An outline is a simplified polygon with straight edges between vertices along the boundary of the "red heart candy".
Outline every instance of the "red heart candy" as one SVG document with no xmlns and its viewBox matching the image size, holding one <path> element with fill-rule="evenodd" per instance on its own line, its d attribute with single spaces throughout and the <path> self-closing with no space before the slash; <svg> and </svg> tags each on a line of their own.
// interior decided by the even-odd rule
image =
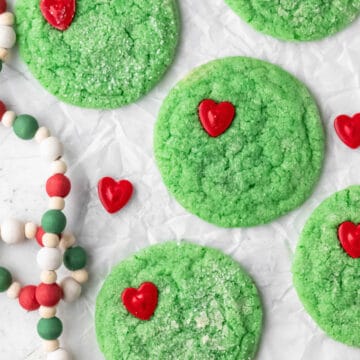
<svg viewBox="0 0 360 360">
<path fill-rule="evenodd" d="M 71 24 L 73 20 L 75 14 L 76 6 L 76 0 L 41 0 L 40 4 L 40 8 L 43 15 L 45 19 L 50 25 L 59 30 L 63 31 L 67 29 Z"/>
<path fill-rule="evenodd" d="M 356 225 L 349 221 L 348 221 L 341 224 L 338 229 L 338 236 L 341 244 L 344 249 L 349 256 L 353 258 L 360 258 L 360 224 Z"/>
<path fill-rule="evenodd" d="M 99 181 L 98 186 L 98 192 L 100 200 L 106 210 L 110 213 L 115 213 L 122 209 L 126 205 L 130 199 L 133 193 L 133 186 L 130 182 L 126 180 L 122 180 L 117 182 L 113 179 L 109 177 L 104 177 Z"/>
<path fill-rule="evenodd" d="M 341 115 L 336 118 L 334 124 L 336 132 L 341 140 L 350 148 L 355 149 L 360 146 L 360 112 L 352 117 L 345 115 Z"/>
<path fill-rule="evenodd" d="M 217 103 L 215 101 L 208 99 L 201 101 L 198 110 L 198 112 L 201 123 L 206 132 L 212 137 L 216 137 L 222 134 L 229 128 L 233 121 L 235 116 L 235 108 L 233 104 L 229 102 L 225 102 Z"/>
<path fill-rule="evenodd" d="M 149 320 L 153 315 L 157 306 L 158 302 L 158 289 L 153 283 L 149 282 L 144 282 L 138 289 L 132 288 L 128 288 L 124 290 L 121 296 L 122 301 L 126 309 L 133 315 L 138 318 L 142 320 Z"/>
</svg>

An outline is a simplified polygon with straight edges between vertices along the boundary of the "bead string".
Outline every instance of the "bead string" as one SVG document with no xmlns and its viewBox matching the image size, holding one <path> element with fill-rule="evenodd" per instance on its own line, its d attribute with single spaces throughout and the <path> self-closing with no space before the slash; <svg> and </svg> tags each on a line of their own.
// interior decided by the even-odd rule
<svg viewBox="0 0 360 360">
<path fill-rule="evenodd" d="M 8 297 L 12 299 L 18 299 L 20 305 L 27 311 L 39 310 L 41 318 L 38 323 L 37 328 L 38 334 L 43 340 L 43 346 L 49 360 L 70 360 L 71 356 L 66 350 L 60 347 L 59 338 L 63 330 L 62 322 L 56 315 L 59 301 L 74 302 L 81 295 L 81 287 L 88 279 L 88 274 L 85 268 L 87 260 L 86 252 L 82 247 L 74 246 L 76 241 L 72 234 L 63 233 L 66 226 L 66 218 L 62 211 L 65 206 L 65 199 L 71 189 L 71 182 L 65 175 L 67 166 L 63 159 L 63 146 L 57 138 L 51 135 L 49 130 L 45 127 L 39 127 L 37 120 L 29 115 L 16 115 L 14 111 L 7 110 L 5 104 L 0 101 L 0 121 L 5 127 L 12 128 L 18 137 L 25 140 L 35 139 L 40 145 L 40 153 L 43 158 L 51 162 L 52 176 L 47 180 L 46 191 L 50 198 L 49 203 L 49 210 L 42 215 L 41 227 L 31 222 L 25 224 L 17 219 L 9 219 L 3 222 L 0 227 L 0 237 L 5 243 L 12 244 L 20 243 L 25 239 L 35 239 L 41 248 L 37 255 L 37 262 L 41 272 L 41 282 L 38 286 L 33 285 L 23 286 L 18 282 L 13 280 L 11 273 L 5 267 L 0 267 L 0 292 L 6 292 Z M 2 68 L 2 63 L 9 59 L 9 50 L 16 44 L 16 34 L 12 27 L 14 23 L 14 15 L 6 11 L 7 5 L 5 0 L 0 0 L 0 72 Z M 58 285 L 56 272 L 62 266 L 62 262 L 72 275 L 64 278 Z"/>
<path fill-rule="evenodd" d="M 0 227 L 0 237 L 6 244 L 16 244 L 21 242 L 25 239 L 35 239 L 41 248 L 37 255 L 37 262 L 41 272 L 41 283 L 37 286 L 31 285 L 22 287 L 19 282 L 13 281 L 10 272 L 6 269 L 0 266 L 0 292 L 6 291 L 9 298 L 18 299 L 20 305 L 28 311 L 39 310 L 41 318 L 38 323 L 37 328 L 39 336 L 43 339 L 44 349 L 48 354 L 48 360 L 69 360 L 70 356 L 64 349 L 60 348 L 59 338 L 63 329 L 62 321 L 56 317 L 57 307 L 62 298 L 65 302 L 74 302 L 81 295 L 81 285 L 88 280 L 88 274 L 85 269 L 87 258 L 85 250 L 81 247 L 75 246 L 75 237 L 71 234 L 63 233 L 66 226 L 66 218 L 62 211 L 65 206 L 65 199 L 71 190 L 71 182 L 65 175 L 67 167 L 63 159 L 63 146 L 57 138 L 51 135 L 49 130 L 45 127 L 39 127 L 37 120 L 29 115 L 16 115 L 13 111 L 7 110 L 5 104 L 0 101 L 0 122 L 6 127 L 11 128 L 18 137 L 25 140 L 35 139 L 40 145 L 40 153 L 43 158 L 51 162 L 52 176 L 46 181 L 46 191 L 49 197 L 49 210 L 44 213 L 41 220 L 41 227 L 31 222 L 25 224 L 19 220 L 9 219 L 3 222 Z M 65 278 L 58 285 L 56 272 L 63 263 L 72 275 Z"/>
</svg>

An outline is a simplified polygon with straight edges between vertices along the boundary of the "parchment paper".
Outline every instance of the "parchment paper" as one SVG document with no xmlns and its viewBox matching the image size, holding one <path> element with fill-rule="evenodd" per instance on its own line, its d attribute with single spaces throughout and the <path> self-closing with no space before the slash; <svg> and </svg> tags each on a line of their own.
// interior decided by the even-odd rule
<svg viewBox="0 0 360 360">
<path fill-rule="evenodd" d="M 82 298 L 73 305 L 61 304 L 60 316 L 64 323 L 63 345 L 72 352 L 76 360 L 94 360 L 103 359 L 96 342 L 94 326 L 94 311 L 96 295 L 104 279 L 114 265 L 136 251 L 148 245 L 172 239 L 184 239 L 221 249 L 239 261 L 255 279 L 263 299 L 265 315 L 264 332 L 257 360 L 360 360 L 360 350 L 348 347 L 327 337 L 305 312 L 292 285 L 290 270 L 294 251 L 303 225 L 315 207 L 330 194 L 347 186 L 360 182 L 360 153 L 346 148 L 336 137 L 333 130 L 333 118 L 340 113 L 352 114 L 360 111 L 360 19 L 339 34 L 320 42 L 296 44 L 282 42 L 256 32 L 242 21 L 220 0 L 203 1 L 181 0 L 182 36 L 175 62 L 161 83 L 149 94 L 135 104 L 113 111 L 84 110 L 61 103 L 41 87 L 15 53 L 13 60 L 0 75 L 0 98 L 18 113 L 30 113 L 64 142 L 73 190 L 67 202 L 66 213 L 69 220 L 68 229 L 75 233 L 79 242 L 89 252 L 91 280 L 85 287 Z M 152 148 L 153 128 L 160 105 L 171 87 L 194 67 L 216 58 L 232 55 L 243 55 L 257 57 L 280 65 L 306 83 L 318 101 L 327 135 L 326 163 L 320 182 L 311 198 L 299 209 L 268 225 L 249 229 L 224 230 L 206 223 L 187 212 L 171 198 L 162 182 L 154 160 Z M 38 156 L 38 145 L 20 141 L 9 130 L 0 125 L 0 219 L 13 215 L 27 221 L 39 222 L 42 213 L 47 207 L 47 198 L 44 188 L 49 169 Z M 37 312 L 27 313 L 2 293 L 0 297 L 0 360 L 43 359 L 36 327 L 39 316 Z M 137 191 L 129 206 L 116 215 L 108 215 L 98 201 L 96 186 L 99 179 L 106 175 L 132 180 Z M 0 264 L 11 269 L 14 275 L 23 283 L 38 283 L 39 273 L 36 263 L 37 246 L 30 244 L 10 247 L 0 243 Z"/>
</svg>

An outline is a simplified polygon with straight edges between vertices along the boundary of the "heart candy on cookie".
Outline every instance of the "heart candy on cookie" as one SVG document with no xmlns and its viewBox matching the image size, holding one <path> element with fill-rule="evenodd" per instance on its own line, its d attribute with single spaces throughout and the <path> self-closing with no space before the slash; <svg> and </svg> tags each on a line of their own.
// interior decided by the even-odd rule
<svg viewBox="0 0 360 360">
<path fill-rule="evenodd" d="M 40 4 L 40 8 L 43 15 L 45 19 L 50 25 L 59 30 L 62 31 L 66 30 L 71 24 L 73 20 L 75 14 L 76 8 L 76 0 L 41 0 Z"/>
<path fill-rule="evenodd" d="M 199 118 L 202 125 L 205 131 L 212 137 L 217 137 L 224 133 L 228 129 L 232 123 L 234 119 L 235 115 L 235 108 L 233 104 L 229 102 L 223 102 L 217 103 L 210 99 L 206 99 L 201 102 L 198 109 Z"/>
<path fill-rule="evenodd" d="M 158 289 L 153 283 L 149 282 L 144 282 L 138 289 L 132 288 L 128 288 L 124 290 L 121 296 L 122 301 L 126 309 L 134 316 L 142 320 L 149 320 L 153 315 L 156 309 L 158 302 Z"/>
<path fill-rule="evenodd" d="M 360 224 L 357 225 L 350 221 L 346 221 L 339 226 L 338 231 L 338 236 L 341 244 L 345 251 L 350 257 L 355 258 L 360 258 Z"/>
</svg>

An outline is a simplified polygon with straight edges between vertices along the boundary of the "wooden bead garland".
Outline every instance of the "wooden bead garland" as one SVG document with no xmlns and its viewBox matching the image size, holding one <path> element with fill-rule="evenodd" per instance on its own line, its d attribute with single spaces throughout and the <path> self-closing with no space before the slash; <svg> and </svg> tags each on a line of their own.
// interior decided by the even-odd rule
<svg viewBox="0 0 360 360">
<path fill-rule="evenodd" d="M 0 122 L 7 128 L 13 128 L 15 134 L 20 138 L 26 140 L 34 139 L 40 146 L 41 157 L 51 162 L 52 175 L 46 183 L 46 190 L 49 197 L 49 209 L 43 216 L 40 227 L 33 223 L 24 223 L 15 219 L 7 219 L 0 227 L 0 236 L 6 244 L 17 244 L 22 242 L 26 239 L 35 239 L 41 248 L 37 256 L 37 261 L 41 271 L 41 283 L 37 286 L 33 285 L 23 286 L 18 282 L 14 281 L 10 273 L 6 268 L 0 267 L 0 292 L 5 292 L 10 299 L 17 299 L 20 305 L 28 311 L 38 310 L 41 317 L 37 327 L 39 335 L 43 340 L 43 348 L 47 355 L 47 360 L 71 360 L 71 356 L 65 349 L 61 348 L 58 338 L 62 334 L 63 326 L 61 320 L 56 317 L 58 303 L 62 300 L 69 302 L 75 301 L 81 295 L 81 285 L 88 280 L 88 273 L 84 268 L 86 264 L 86 254 L 82 248 L 76 247 L 74 251 L 71 250 L 76 241 L 72 234 L 62 233 L 66 225 L 66 218 L 62 211 L 65 206 L 64 198 L 68 195 L 71 189 L 70 180 L 64 175 L 68 167 L 62 158 L 64 151 L 62 143 L 55 137 L 51 135 L 49 130 L 45 127 L 39 127 L 37 120 L 29 115 L 16 115 L 14 111 L 7 110 L 5 104 L 0 101 Z M 0 0 L 0 72 L 3 64 L 9 57 L 9 50 L 15 45 L 16 35 L 13 28 L 14 20 L 13 14 L 6 11 L 7 5 L 5 0 Z M 71 275 L 58 284 L 56 270 L 63 264 L 63 252 L 69 258 L 67 267 L 71 271 Z"/>
<path fill-rule="evenodd" d="M 0 292 L 5 292 L 10 299 L 17 299 L 19 303 L 25 310 L 30 311 L 38 310 L 41 317 L 37 327 L 39 335 L 44 341 L 43 348 L 48 354 L 46 359 L 70 360 L 71 358 L 67 351 L 61 348 L 58 339 L 64 329 L 61 320 L 56 317 L 57 307 L 60 301 L 73 302 L 81 296 L 81 285 L 88 280 L 88 274 L 85 268 L 87 261 L 87 256 L 85 251 L 82 247 L 74 246 L 76 241 L 72 234 L 64 233 L 66 225 L 66 218 L 62 211 L 65 205 L 64 198 L 71 192 L 71 182 L 65 175 L 67 168 L 66 164 L 62 158 L 63 152 L 63 146 L 57 138 L 51 135 L 47 128 L 39 127 L 36 119 L 28 115 L 17 115 L 12 111 L 8 111 L 4 103 L 0 101 L 0 122 L 7 127 L 13 127 L 14 133 L 20 138 L 27 140 L 34 139 L 39 143 L 42 157 L 51 162 L 52 175 L 46 182 L 46 191 L 50 199 L 49 204 L 49 210 L 44 213 L 41 222 L 41 227 L 32 222 L 24 223 L 15 219 L 7 219 L 0 226 L 0 237 L 6 244 L 15 244 L 34 239 L 41 248 L 37 255 L 37 262 L 41 272 L 39 285 L 21 286 L 19 282 L 14 281 L 10 273 L 6 268 L 0 267 Z M 72 274 L 58 283 L 56 270 L 60 268 L 63 263 Z M 1 42 L 1 24 L 0 26 L 0 46 Z"/>
<path fill-rule="evenodd" d="M 16 36 L 15 32 L 13 28 L 14 22 L 14 15 L 10 12 L 6 12 L 6 1 L 0 0 L 0 72 L 2 68 L 2 63 L 7 59 L 9 54 L 9 50 L 15 45 L 16 41 Z"/>
</svg>

